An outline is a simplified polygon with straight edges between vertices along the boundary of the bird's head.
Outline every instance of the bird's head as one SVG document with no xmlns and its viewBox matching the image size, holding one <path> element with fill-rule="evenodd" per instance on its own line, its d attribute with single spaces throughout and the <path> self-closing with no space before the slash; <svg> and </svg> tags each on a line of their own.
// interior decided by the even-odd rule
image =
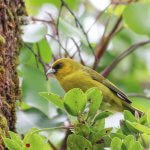
<svg viewBox="0 0 150 150">
<path fill-rule="evenodd" d="M 52 64 L 51 68 L 47 71 L 47 74 L 54 74 L 57 79 L 60 80 L 67 76 L 68 75 L 69 75 L 73 73 L 82 68 L 82 65 L 75 61 L 69 58 L 62 58 L 57 60 Z"/>
</svg>

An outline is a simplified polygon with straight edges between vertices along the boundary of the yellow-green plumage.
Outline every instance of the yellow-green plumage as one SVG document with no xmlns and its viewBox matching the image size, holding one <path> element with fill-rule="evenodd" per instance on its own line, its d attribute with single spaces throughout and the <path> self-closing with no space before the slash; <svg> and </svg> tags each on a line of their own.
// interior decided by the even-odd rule
<svg viewBox="0 0 150 150">
<path fill-rule="evenodd" d="M 73 88 L 79 88 L 83 90 L 84 92 L 90 88 L 95 87 L 97 87 L 102 91 L 104 99 L 102 103 L 101 109 L 105 110 L 118 111 L 122 111 L 127 108 L 133 111 L 134 111 L 134 107 L 133 109 L 130 105 L 131 102 L 126 95 L 113 84 L 98 73 L 90 68 L 82 65 L 71 59 L 67 58 L 63 58 L 58 60 L 52 65 L 53 70 L 55 70 L 55 72 L 54 74 L 57 79 L 66 92 Z"/>
</svg>

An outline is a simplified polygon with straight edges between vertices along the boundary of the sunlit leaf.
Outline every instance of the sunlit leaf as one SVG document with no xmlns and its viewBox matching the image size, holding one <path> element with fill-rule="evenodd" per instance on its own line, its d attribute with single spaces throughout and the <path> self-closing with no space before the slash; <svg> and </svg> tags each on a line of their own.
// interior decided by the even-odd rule
<svg viewBox="0 0 150 150">
<path fill-rule="evenodd" d="M 15 140 L 14 141 L 18 143 L 16 144 L 22 145 L 22 141 L 20 136 L 17 134 L 11 131 L 9 131 L 9 133 L 11 140 Z"/>
<path fill-rule="evenodd" d="M 45 138 L 36 133 L 34 134 L 33 134 L 36 129 L 34 130 L 30 130 L 26 135 L 23 141 L 24 145 L 26 148 L 27 149 L 31 148 L 29 149 L 34 150 L 36 149 L 37 150 L 42 150 L 42 149 L 47 150 L 51 148 L 49 147 L 47 141 L 46 143 Z M 45 149 L 44 148 L 45 146 Z"/>
<path fill-rule="evenodd" d="M 6 147 L 10 150 L 21 150 L 22 148 L 17 142 L 8 138 L 3 138 L 4 143 Z"/>
<path fill-rule="evenodd" d="M 124 113 L 124 119 L 129 121 L 132 122 L 136 122 L 137 121 L 133 114 L 129 111 L 127 110 L 125 110 Z"/>
<path fill-rule="evenodd" d="M 129 135 L 125 137 L 124 141 L 123 141 L 127 149 L 130 149 L 134 143 L 135 141 L 135 139 L 133 135 Z"/>
<path fill-rule="evenodd" d="M 116 137 L 112 139 L 111 146 L 111 150 L 121 150 L 122 143 L 121 139 L 120 139 L 117 137 Z"/>
<path fill-rule="evenodd" d="M 143 150 L 142 146 L 139 141 L 135 141 L 129 150 Z"/>
<path fill-rule="evenodd" d="M 132 127 L 143 133 L 150 134 L 150 128 L 135 122 L 130 123 L 132 122 L 128 122 Z"/>
</svg>

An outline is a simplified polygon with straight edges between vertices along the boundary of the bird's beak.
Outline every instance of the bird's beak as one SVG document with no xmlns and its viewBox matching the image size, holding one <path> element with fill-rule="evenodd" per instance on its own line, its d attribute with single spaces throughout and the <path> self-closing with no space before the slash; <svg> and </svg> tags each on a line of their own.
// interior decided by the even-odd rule
<svg viewBox="0 0 150 150">
<path fill-rule="evenodd" d="M 55 69 L 51 68 L 47 70 L 46 75 L 51 74 L 53 74 L 57 71 Z"/>
</svg>

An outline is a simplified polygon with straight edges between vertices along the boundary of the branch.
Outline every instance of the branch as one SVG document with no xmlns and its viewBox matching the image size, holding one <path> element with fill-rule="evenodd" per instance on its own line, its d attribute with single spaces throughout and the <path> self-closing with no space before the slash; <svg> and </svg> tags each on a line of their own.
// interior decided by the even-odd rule
<svg viewBox="0 0 150 150">
<path fill-rule="evenodd" d="M 78 24 L 85 37 L 89 47 L 91 50 L 94 56 L 95 56 L 95 54 L 91 44 L 90 43 L 89 38 L 88 40 L 88 36 L 84 29 L 82 25 L 78 19 L 73 12 L 65 2 L 64 0 L 60 0 L 62 5 L 67 9 L 74 18 L 76 23 Z"/>
<path fill-rule="evenodd" d="M 81 63 L 81 64 L 85 65 L 85 64 L 82 58 L 81 53 L 80 47 L 79 47 L 77 43 L 74 39 L 74 38 L 71 37 L 70 39 L 73 41 L 77 49 Z"/>
<path fill-rule="evenodd" d="M 49 145 L 51 146 L 52 150 L 58 150 L 53 143 L 49 140 L 48 141 Z"/>
<path fill-rule="evenodd" d="M 37 55 L 30 46 L 26 44 L 24 44 L 28 49 L 29 50 L 30 50 L 33 55 L 34 55 L 36 60 L 40 60 L 39 61 L 42 66 L 44 70 L 44 73 L 45 75 L 47 81 L 48 79 L 46 72 L 47 73 L 46 65 L 43 61 L 41 57 L 39 52 L 38 53 Z M 39 51 L 38 45 L 37 43 L 37 47 L 38 51 Z M 38 64 L 37 63 L 37 65 L 38 65 Z"/>
<path fill-rule="evenodd" d="M 70 132 L 72 131 L 68 130 L 67 129 L 65 137 L 62 143 L 60 150 L 66 150 L 67 148 L 67 142 L 68 136 L 72 133 Z"/>
<path fill-rule="evenodd" d="M 94 25 L 98 20 L 104 13 L 109 7 L 111 4 L 110 4 L 102 11 L 100 11 L 96 17 L 95 21 L 94 21 L 87 31 L 87 33 L 91 30 Z"/>
<path fill-rule="evenodd" d="M 58 15 L 56 26 L 57 32 L 58 39 L 59 37 L 59 21 L 61 14 L 63 6 L 63 4 L 61 4 Z"/>
<path fill-rule="evenodd" d="M 119 1 L 113 0 L 112 0 L 112 4 L 117 5 L 127 5 L 132 2 L 134 2 L 134 0 L 129 0 L 123 1 L 117 0 Z"/>
<path fill-rule="evenodd" d="M 60 41 L 58 40 L 60 39 L 57 39 L 53 36 L 49 34 L 45 34 L 50 37 L 54 40 L 58 42 L 59 46 L 64 50 L 65 54 L 69 57 L 71 57 L 68 52 L 66 48 L 64 48 Z"/>
<path fill-rule="evenodd" d="M 37 49 L 39 61 L 41 64 L 44 70 L 44 75 L 45 73 L 46 80 L 48 80 L 47 71 L 45 64 L 43 61 L 41 56 L 39 44 L 37 42 L 36 47 L 37 45 Z"/>
<path fill-rule="evenodd" d="M 62 10 L 63 6 L 62 4 L 61 4 L 58 15 L 56 26 L 56 33 L 58 40 L 59 41 L 60 41 L 59 28 L 59 23 Z M 59 43 L 59 55 L 61 57 L 62 57 L 61 48 L 60 47 L 61 47 Z M 66 52 L 65 51 L 65 53 L 66 53 Z"/>
<path fill-rule="evenodd" d="M 130 97 L 138 97 L 148 99 L 150 100 L 150 95 L 146 95 L 141 93 L 128 93 L 127 95 Z"/>
<path fill-rule="evenodd" d="M 111 31 L 107 36 L 103 35 L 103 37 L 97 46 L 96 51 L 96 59 L 93 65 L 93 69 L 95 69 L 97 67 L 97 63 L 98 64 L 106 49 L 114 33 L 115 33 L 119 26 L 122 20 L 122 16 L 120 16 L 117 20 L 114 26 Z"/>
<path fill-rule="evenodd" d="M 132 52 L 138 48 L 143 46 L 149 43 L 150 43 L 150 40 L 148 40 L 143 42 L 142 42 L 134 44 L 135 45 L 130 46 L 127 50 L 123 51 L 119 56 L 118 54 L 118 58 L 117 56 L 112 63 L 106 68 L 105 69 L 102 73 L 103 76 L 106 77 L 109 75 L 109 74 L 119 63 L 121 61 L 127 56 L 132 53 Z"/>
</svg>

